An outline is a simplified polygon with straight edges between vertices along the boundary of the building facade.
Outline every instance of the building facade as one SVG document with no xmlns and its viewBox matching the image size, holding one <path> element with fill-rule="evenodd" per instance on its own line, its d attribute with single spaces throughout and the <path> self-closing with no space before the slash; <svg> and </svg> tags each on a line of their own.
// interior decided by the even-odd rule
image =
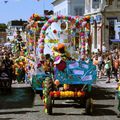
<svg viewBox="0 0 120 120">
<path fill-rule="evenodd" d="M 53 10 L 55 15 L 64 15 L 69 16 L 67 15 L 76 16 L 83 16 L 84 15 L 85 1 L 86 0 L 54 0 L 53 4 L 52 2 L 53 6 Z"/>
<path fill-rule="evenodd" d="M 102 50 L 102 45 L 105 44 L 105 45 L 108 50 L 112 47 L 113 47 L 114 43 L 115 42 L 111 42 L 118 38 L 118 35 L 116 34 L 120 34 L 120 32 L 118 32 L 117 33 L 115 23 L 118 26 L 120 19 L 120 0 L 85 0 L 85 14 L 83 15 L 88 16 L 88 15 L 92 18 L 90 19 L 91 27 L 92 43 L 92 51 L 98 49 Z M 117 35 L 117 38 L 116 37 Z"/>
<path fill-rule="evenodd" d="M 7 25 L 7 35 L 8 33 L 7 38 L 10 38 L 8 39 L 13 40 L 16 33 L 16 31 L 21 30 L 19 31 L 24 31 L 24 27 L 26 23 L 27 25 L 27 21 L 19 20 L 11 20 L 13 21 L 9 21 Z"/>
</svg>

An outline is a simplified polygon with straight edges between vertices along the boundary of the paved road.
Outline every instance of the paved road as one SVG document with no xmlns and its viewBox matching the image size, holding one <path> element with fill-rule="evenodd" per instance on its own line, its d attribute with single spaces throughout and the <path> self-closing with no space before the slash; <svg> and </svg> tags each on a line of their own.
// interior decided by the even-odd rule
<svg viewBox="0 0 120 120">
<path fill-rule="evenodd" d="M 13 85 L 12 94 L 6 95 L 0 95 L 0 120 L 63 120 L 61 119 L 66 120 L 119 120 L 116 116 L 115 98 L 114 93 L 116 85 L 116 84 L 113 80 L 111 84 L 106 84 L 105 82 L 105 78 L 101 80 L 100 80 L 95 84 L 93 89 L 94 107 L 94 112 L 93 116 L 89 116 L 84 114 L 85 112 L 83 108 L 79 108 L 81 107 L 79 105 L 72 102 L 66 104 L 66 101 L 55 101 L 55 105 L 53 109 L 53 113 L 55 113 L 51 116 L 47 115 L 43 112 L 43 103 L 39 96 L 40 95 L 34 95 L 30 87 L 25 85 Z M 99 85 L 103 84 L 102 85 L 102 86 Z M 111 85 L 112 87 L 109 86 Z"/>
</svg>

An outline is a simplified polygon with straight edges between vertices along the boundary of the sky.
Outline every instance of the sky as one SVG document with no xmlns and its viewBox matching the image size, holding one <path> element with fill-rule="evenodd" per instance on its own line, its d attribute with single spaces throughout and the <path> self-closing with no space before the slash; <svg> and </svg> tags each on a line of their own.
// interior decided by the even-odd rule
<svg viewBox="0 0 120 120">
<path fill-rule="evenodd" d="M 43 15 L 43 11 L 46 9 L 50 10 L 54 8 L 53 7 L 51 3 L 54 0 L 0 0 L 0 23 L 6 23 L 6 25 L 8 21 L 13 20 L 18 20 L 22 19 L 24 20 L 28 20 L 33 13 L 38 13 L 39 15 Z M 8 1 L 6 4 L 5 1 Z"/>
</svg>

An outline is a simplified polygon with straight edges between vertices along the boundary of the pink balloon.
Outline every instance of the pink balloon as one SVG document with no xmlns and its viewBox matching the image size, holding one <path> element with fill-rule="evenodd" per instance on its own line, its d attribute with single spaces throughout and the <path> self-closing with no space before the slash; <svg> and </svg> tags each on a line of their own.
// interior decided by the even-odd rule
<svg viewBox="0 0 120 120">
<path fill-rule="evenodd" d="M 71 20 L 71 16 L 68 16 L 68 20 Z"/>
<path fill-rule="evenodd" d="M 45 26 L 41 29 L 45 31 L 46 31 L 47 27 Z"/>
<path fill-rule="evenodd" d="M 83 33 L 80 33 L 81 38 L 82 37 L 86 34 L 82 32 Z"/>
<path fill-rule="evenodd" d="M 44 42 L 44 39 L 42 37 L 40 40 L 40 43 Z"/>
<path fill-rule="evenodd" d="M 40 49 L 40 53 L 43 53 L 44 49 Z"/>
<path fill-rule="evenodd" d="M 61 16 L 57 16 L 58 19 L 61 19 L 63 17 Z"/>
<path fill-rule="evenodd" d="M 50 19 L 49 18 L 48 23 L 52 23 L 53 21 L 54 20 Z"/>
</svg>

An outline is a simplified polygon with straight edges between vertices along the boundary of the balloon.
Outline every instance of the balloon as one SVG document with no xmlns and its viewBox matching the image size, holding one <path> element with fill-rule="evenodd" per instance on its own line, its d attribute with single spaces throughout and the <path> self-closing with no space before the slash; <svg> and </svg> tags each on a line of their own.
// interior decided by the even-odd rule
<svg viewBox="0 0 120 120">
<path fill-rule="evenodd" d="M 40 53 L 43 53 L 44 51 L 44 49 L 40 49 Z"/>
<path fill-rule="evenodd" d="M 66 90 L 70 87 L 69 86 L 68 84 L 64 84 L 63 86 L 64 90 Z"/>
<path fill-rule="evenodd" d="M 52 23 L 53 21 L 54 20 L 50 19 L 49 18 L 48 23 Z"/>
<path fill-rule="evenodd" d="M 53 97 L 54 97 L 54 93 L 52 92 L 50 92 L 50 96 Z"/>
<path fill-rule="evenodd" d="M 60 85 L 60 81 L 59 80 L 55 80 L 54 83 L 56 86 Z"/>
<path fill-rule="evenodd" d="M 45 34 L 45 31 L 43 29 L 42 34 Z"/>
<path fill-rule="evenodd" d="M 80 97 L 81 96 L 81 92 L 79 92 L 81 91 L 77 92 L 77 96 Z"/>
<path fill-rule="evenodd" d="M 71 16 L 68 16 L 68 20 L 71 20 Z"/>
<path fill-rule="evenodd" d="M 60 14 L 58 17 L 57 15 L 57 19 L 60 20 L 61 18 Z"/>
<path fill-rule="evenodd" d="M 44 39 L 42 37 L 39 41 L 41 42 L 39 43 L 44 42 Z"/>
<path fill-rule="evenodd" d="M 53 33 L 56 34 L 57 34 L 57 30 L 53 30 Z"/>
<path fill-rule="evenodd" d="M 44 26 L 42 29 L 44 31 L 46 31 L 47 27 Z"/>
</svg>

